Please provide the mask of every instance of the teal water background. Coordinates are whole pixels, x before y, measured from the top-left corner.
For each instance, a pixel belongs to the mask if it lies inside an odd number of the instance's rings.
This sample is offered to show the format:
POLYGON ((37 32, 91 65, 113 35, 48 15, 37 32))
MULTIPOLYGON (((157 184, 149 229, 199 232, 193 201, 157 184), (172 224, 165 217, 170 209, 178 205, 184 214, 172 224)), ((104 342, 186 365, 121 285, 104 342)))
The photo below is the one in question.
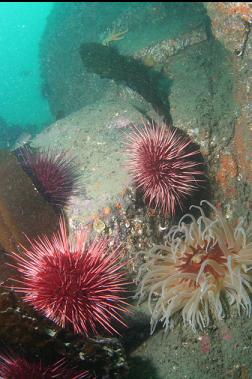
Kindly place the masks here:
POLYGON ((41 92, 41 82, 39 62, 39 43, 46 24, 46 20, 51 10, 53 3, 51 2, 44 3, 28 2, 13 3, 1 2, 0 7, 0 59, 1 63, 0 78, 0 117, 9 123, 21 125, 34 124, 45 124, 52 121, 52 117, 47 101, 43 96, 41 92))

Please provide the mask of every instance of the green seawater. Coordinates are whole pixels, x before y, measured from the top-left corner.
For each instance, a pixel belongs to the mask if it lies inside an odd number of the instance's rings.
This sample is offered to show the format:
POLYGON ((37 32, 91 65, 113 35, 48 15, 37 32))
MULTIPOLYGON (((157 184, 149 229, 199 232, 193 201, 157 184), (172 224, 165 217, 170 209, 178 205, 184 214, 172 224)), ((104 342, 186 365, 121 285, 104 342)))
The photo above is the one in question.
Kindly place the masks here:
POLYGON ((24 125, 31 124, 40 124, 48 123, 52 120, 52 116, 46 100, 41 93, 41 80, 39 62, 39 47, 40 39, 45 27, 48 14, 50 13, 53 3, 27 2, 14 3, 2 2, 0 5, 0 58, 1 65, 0 74, 0 117, 12 124, 24 125))

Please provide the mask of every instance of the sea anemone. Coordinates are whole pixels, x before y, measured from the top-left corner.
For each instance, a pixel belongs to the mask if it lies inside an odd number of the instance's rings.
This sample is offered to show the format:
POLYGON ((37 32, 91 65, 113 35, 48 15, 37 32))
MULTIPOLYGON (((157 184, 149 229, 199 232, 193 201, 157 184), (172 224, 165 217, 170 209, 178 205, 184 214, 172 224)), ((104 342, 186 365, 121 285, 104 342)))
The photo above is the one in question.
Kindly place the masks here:
POLYGON ((61 152, 57 153, 53 151, 49 151, 33 152, 29 147, 23 147, 16 151, 16 155, 21 163, 24 170, 31 178, 36 188, 49 203, 57 210, 61 210, 68 204, 70 197, 78 192, 78 187, 79 175, 75 164, 74 159, 68 157, 65 152, 61 152))
POLYGON ((129 169, 136 187, 142 191, 145 201, 152 207, 158 207, 165 215, 168 214, 174 215, 178 209, 183 209, 184 201, 192 196, 200 187, 200 183, 204 181, 203 161, 199 151, 194 145, 188 136, 182 135, 179 130, 163 124, 157 126, 152 123, 145 123, 142 128, 135 127, 134 131, 130 134, 126 143, 127 147, 129 169))
POLYGON ((148 306, 151 313, 151 333, 153 333, 158 322, 162 321, 166 330, 171 326, 175 315, 181 315, 185 324, 189 324, 193 329, 202 329, 209 324, 210 315, 221 320, 225 315, 225 306, 236 304, 239 315, 242 310, 247 316, 251 316, 251 303, 250 294, 252 290, 251 284, 252 280, 252 234, 250 228, 244 229, 243 224, 244 220, 240 219, 236 227, 229 224, 220 211, 206 201, 202 201, 200 205, 207 204, 213 213, 211 218, 207 217, 202 208, 193 206, 200 211, 200 217, 196 220, 193 215, 189 214, 184 215, 177 226, 172 227, 168 235, 167 244, 153 247, 146 255, 146 261, 139 270, 139 285, 137 294, 141 300, 148 296, 148 306), (185 223, 187 219, 191 223, 185 223))
POLYGON ((67 369, 65 365, 65 359, 61 360, 50 366, 44 366, 41 362, 35 363, 28 362, 26 359, 19 357, 12 357, 8 355, 0 355, 0 377, 4 379, 51 379, 55 378, 68 379, 77 379, 86 378, 88 374, 87 371, 77 374, 67 369))
POLYGON ((118 248, 110 251, 108 238, 101 238, 89 243, 89 236, 87 231, 81 229, 72 239, 68 239, 65 222, 61 220, 59 230, 49 239, 46 235, 30 242, 31 246, 29 249, 23 248, 23 255, 12 253, 17 262, 15 266, 22 276, 21 280, 14 289, 23 295, 23 299, 44 315, 62 327, 72 326, 75 333, 83 333, 87 335, 94 333, 101 327, 105 329, 110 333, 117 332, 113 324, 113 320, 125 325, 121 319, 121 313, 126 313, 126 305, 121 294, 126 291, 125 286, 127 284, 123 267, 126 263, 122 261, 118 248))

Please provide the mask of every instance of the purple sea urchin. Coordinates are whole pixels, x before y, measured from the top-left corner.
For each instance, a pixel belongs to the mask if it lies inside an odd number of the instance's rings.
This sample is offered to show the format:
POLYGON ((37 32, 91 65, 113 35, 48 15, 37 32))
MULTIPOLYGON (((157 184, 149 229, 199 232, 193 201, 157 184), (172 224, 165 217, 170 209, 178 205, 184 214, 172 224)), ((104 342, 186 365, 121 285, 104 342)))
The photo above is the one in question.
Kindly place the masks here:
POLYGON ((127 150, 129 157, 129 168, 136 186, 143 192, 144 198, 150 206, 159 207, 164 214, 175 214, 178 207, 182 210, 184 201, 193 195, 196 190, 198 190, 203 179, 204 173, 202 167, 202 162, 199 162, 200 152, 194 146, 189 137, 181 135, 177 129, 173 129, 164 124, 157 126, 153 124, 147 123, 141 128, 135 128, 129 137, 127 145, 127 150))
POLYGON ((30 148, 24 147, 19 150, 17 155, 25 171, 31 178, 37 189, 43 196, 55 209, 60 210, 68 204, 70 197, 78 192, 78 183, 79 175, 73 159, 69 159, 64 152, 57 153, 53 151, 41 152, 32 152, 30 148))
POLYGON ((183 217, 177 226, 172 227, 169 233, 167 246, 155 246, 146 254, 146 261, 139 270, 139 278, 138 295, 140 299, 148 298, 148 305, 152 316, 151 321, 151 332, 153 332, 158 322, 162 322, 167 330, 170 326, 175 315, 181 315, 185 324, 189 324, 193 329, 202 328, 208 325, 210 320, 209 315, 210 310, 217 319, 222 319, 224 315, 223 298, 230 305, 235 303, 239 313, 242 309, 247 316, 251 316, 251 304, 250 295, 252 291, 252 232, 244 229, 241 219, 236 227, 232 227, 226 220, 219 210, 209 203, 204 201, 214 213, 212 218, 207 217, 201 207, 194 207, 200 210, 200 216, 197 221, 192 215, 188 214, 183 217), (191 223, 185 223, 187 219, 191 223))

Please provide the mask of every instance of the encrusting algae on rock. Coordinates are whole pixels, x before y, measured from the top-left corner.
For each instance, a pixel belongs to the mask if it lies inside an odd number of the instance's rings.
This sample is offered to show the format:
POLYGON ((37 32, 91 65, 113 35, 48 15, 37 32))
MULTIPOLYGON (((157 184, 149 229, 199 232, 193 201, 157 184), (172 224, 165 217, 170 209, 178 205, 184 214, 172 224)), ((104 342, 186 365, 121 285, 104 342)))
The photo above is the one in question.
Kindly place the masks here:
POLYGON ((247 316, 251 316, 251 304, 250 295, 252 291, 252 227, 244 229, 242 218, 238 223, 236 227, 232 227, 226 220, 220 211, 206 201, 202 201, 200 205, 207 204, 213 212, 212 218, 207 216, 201 207, 192 206, 200 211, 200 216, 197 220, 191 213, 184 215, 177 226, 172 227, 168 235, 167 245, 156 245, 146 253, 146 261, 140 268, 138 278, 139 282, 137 296, 142 300, 147 297, 149 309, 151 313, 151 333, 153 333, 158 322, 162 322, 166 330, 173 324, 174 316, 182 315, 184 324, 190 325, 194 331, 208 326, 212 315, 219 320, 225 316, 225 302, 229 305, 236 304, 239 316, 242 310, 247 316), (191 223, 186 223, 187 219, 191 223))
POLYGON ((99 218, 95 218, 93 224, 93 228, 97 233, 101 233, 105 230, 106 226, 104 222, 100 219, 99 218))

